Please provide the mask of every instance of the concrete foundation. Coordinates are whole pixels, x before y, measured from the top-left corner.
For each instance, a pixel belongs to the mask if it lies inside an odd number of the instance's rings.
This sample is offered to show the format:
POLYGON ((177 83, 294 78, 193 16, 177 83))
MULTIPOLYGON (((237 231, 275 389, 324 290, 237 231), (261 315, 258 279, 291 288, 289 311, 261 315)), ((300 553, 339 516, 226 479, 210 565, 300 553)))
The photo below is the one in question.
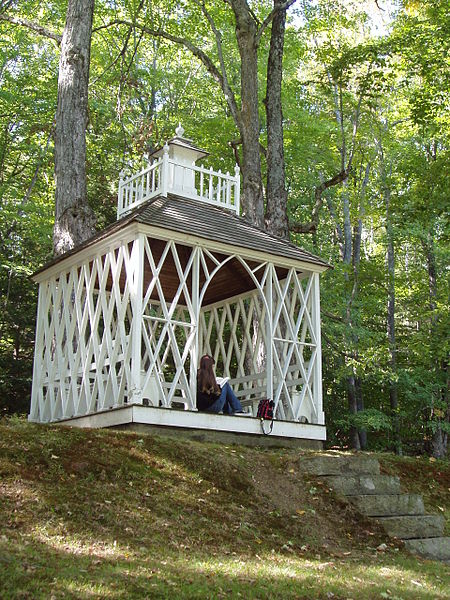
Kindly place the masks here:
MULTIPOLYGON (((260 418, 211 414, 194 411, 170 409, 133 404, 91 414, 58 421, 56 424, 85 428, 111 428, 178 437, 183 436, 193 440, 252 446, 299 448, 304 449, 321 450, 326 436, 326 426, 279 420, 274 421, 273 430, 269 435, 263 435, 260 418)), ((270 429, 266 420, 264 430, 270 429)))
POLYGON ((322 450, 323 446, 323 441, 281 437, 270 435, 254 435, 242 433, 236 433, 220 431, 167 427, 136 423, 129 423, 127 424, 114 427, 114 429, 132 431, 149 435, 160 435, 168 437, 183 438, 201 442, 208 442, 255 447, 280 447, 296 449, 301 449, 322 450))

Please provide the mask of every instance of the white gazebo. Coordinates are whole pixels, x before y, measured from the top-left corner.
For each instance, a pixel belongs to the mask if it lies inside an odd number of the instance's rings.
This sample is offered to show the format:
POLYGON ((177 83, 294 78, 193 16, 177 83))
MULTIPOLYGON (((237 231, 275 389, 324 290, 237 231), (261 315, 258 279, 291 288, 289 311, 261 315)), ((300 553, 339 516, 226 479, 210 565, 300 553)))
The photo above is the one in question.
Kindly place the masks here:
POLYGON ((77 426, 99 427, 143 425, 194 430, 208 430, 261 436, 260 419, 202 413, 196 410, 196 372, 200 356, 206 352, 215 358, 218 373, 230 379, 230 384, 248 412, 255 417, 258 401, 265 396, 274 400, 276 419, 271 437, 321 441, 326 439, 322 397, 319 274, 329 267, 328 263, 296 246, 260 230, 239 217, 239 168, 232 176, 194 164, 207 154, 184 137, 180 126, 174 138, 152 156, 144 170, 128 178, 120 177, 117 221, 75 249, 52 261, 34 275, 39 292, 30 421, 40 422, 63 422, 77 426))

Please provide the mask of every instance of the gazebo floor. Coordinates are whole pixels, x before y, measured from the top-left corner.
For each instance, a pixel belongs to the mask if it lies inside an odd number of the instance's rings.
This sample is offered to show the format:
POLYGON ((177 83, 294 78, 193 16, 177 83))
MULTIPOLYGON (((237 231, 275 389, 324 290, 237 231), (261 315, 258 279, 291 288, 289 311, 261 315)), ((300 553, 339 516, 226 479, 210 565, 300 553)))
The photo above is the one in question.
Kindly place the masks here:
MULTIPOLYGON (((272 433, 268 435, 262 434, 260 418, 220 415, 194 411, 162 408, 133 404, 59 421, 55 424, 85 428, 117 428, 153 434, 184 436, 201 441, 207 441, 254 446, 266 446, 317 449, 322 449, 326 436, 326 429, 325 425, 306 424, 287 421, 275 420, 272 433)), ((265 422, 266 431, 270 422, 265 422)))

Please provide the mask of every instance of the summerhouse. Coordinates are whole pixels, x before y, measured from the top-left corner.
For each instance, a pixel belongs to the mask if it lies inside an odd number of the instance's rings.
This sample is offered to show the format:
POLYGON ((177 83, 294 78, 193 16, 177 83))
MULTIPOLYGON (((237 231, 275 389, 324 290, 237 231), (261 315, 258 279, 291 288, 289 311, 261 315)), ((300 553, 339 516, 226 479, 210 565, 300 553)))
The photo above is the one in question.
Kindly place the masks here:
POLYGON ((149 158, 144 169, 128 178, 122 173, 119 185, 117 221, 78 247, 46 265, 32 276, 39 285, 39 292, 30 421, 45 423, 60 422, 83 427, 151 426, 173 430, 214 431, 261 436, 261 422, 255 417, 259 399, 266 397, 274 400, 276 417, 271 437, 323 441, 326 436, 322 398, 319 275, 330 266, 318 257, 253 226, 239 216, 240 184, 239 169, 225 174, 197 164, 207 154, 186 138, 180 126, 175 136, 149 158), (215 415, 196 411, 196 373, 200 357, 207 352, 215 358, 217 374, 227 378, 250 417, 215 415))

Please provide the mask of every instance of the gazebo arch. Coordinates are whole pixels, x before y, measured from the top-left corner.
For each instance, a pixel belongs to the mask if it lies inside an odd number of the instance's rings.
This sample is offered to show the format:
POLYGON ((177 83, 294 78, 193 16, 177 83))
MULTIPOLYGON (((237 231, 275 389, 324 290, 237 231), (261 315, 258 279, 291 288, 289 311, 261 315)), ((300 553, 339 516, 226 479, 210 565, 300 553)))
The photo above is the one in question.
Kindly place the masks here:
POLYGON ((119 187, 118 221, 79 247, 43 267, 34 277, 40 287, 30 420, 42 422, 66 421, 79 426, 106 426, 140 422, 148 424, 260 434, 259 421, 196 412, 196 372, 200 355, 207 352, 214 356, 222 375, 228 377, 235 392, 252 415, 261 396, 275 399, 276 410, 275 436, 325 440, 325 427, 322 407, 319 276, 329 265, 318 257, 252 226, 232 213, 239 213, 239 170, 232 176, 194 165, 206 153, 184 138, 180 129, 176 136, 152 157, 147 168, 127 179, 122 175, 119 187))

